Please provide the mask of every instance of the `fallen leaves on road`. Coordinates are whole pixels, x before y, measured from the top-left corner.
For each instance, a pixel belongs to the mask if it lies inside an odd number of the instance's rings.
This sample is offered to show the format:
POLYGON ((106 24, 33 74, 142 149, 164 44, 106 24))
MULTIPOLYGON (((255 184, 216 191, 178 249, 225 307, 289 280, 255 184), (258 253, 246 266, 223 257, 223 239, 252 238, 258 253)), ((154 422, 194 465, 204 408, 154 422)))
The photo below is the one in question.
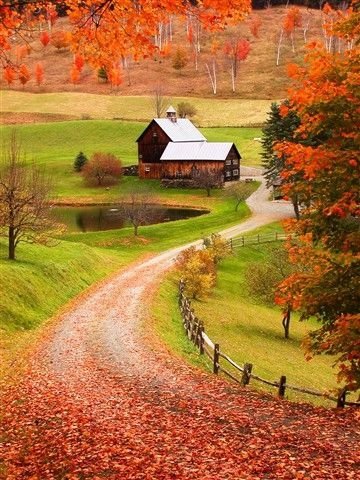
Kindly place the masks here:
POLYGON ((352 409, 328 410, 304 404, 294 404, 233 386, 219 378, 207 374, 185 364, 154 344, 144 341, 141 323, 145 317, 147 295, 171 259, 163 257, 157 264, 151 260, 128 270, 84 296, 67 311, 49 334, 30 363, 28 372, 18 385, 3 385, 1 393, 0 478, 11 480, 109 479, 120 480, 199 480, 315 479, 338 480, 357 478, 359 457, 356 447, 359 443, 358 413, 352 409))

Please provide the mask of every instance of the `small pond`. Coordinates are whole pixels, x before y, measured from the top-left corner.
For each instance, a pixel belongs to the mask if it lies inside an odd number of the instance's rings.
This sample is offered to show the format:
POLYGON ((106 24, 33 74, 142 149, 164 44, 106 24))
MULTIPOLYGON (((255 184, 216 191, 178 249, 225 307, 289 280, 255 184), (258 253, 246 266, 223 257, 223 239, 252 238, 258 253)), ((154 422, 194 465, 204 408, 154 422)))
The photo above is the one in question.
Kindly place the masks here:
MULTIPOLYGON (((53 218, 60 223, 64 224, 69 232, 87 232, 120 229, 131 225, 123 217, 119 205, 96 205, 98 206, 64 207, 53 207, 51 210, 53 218)), ((184 208, 177 208, 161 205, 154 205, 151 209, 151 218, 145 224, 154 224, 196 217, 209 212, 210 211, 184 208)))

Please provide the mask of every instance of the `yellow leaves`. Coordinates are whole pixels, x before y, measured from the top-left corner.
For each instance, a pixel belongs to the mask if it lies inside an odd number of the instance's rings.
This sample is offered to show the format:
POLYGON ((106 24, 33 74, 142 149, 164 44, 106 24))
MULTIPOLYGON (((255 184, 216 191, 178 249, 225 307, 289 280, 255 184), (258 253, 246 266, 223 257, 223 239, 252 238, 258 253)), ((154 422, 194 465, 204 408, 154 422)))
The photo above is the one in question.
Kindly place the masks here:
POLYGON ((212 253, 208 249, 200 250, 196 250, 193 246, 181 253, 177 259, 177 266, 181 277, 185 283, 185 290, 188 295, 194 298, 198 298, 207 295, 215 284, 216 278, 215 264, 212 253))

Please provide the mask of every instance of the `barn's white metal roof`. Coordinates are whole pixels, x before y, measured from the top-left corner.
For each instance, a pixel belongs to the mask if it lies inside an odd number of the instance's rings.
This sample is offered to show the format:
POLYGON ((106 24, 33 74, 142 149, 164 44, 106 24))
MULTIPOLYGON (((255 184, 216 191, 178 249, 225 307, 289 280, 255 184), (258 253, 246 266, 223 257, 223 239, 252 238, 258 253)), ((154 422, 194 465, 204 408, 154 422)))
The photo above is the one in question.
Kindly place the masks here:
POLYGON ((234 143, 226 142, 169 142, 161 157, 161 161, 180 160, 199 160, 218 161, 226 159, 234 143))
POLYGON ((167 118, 156 118, 154 120, 166 134, 170 138, 172 142, 203 142, 207 140, 194 125, 187 119, 178 119, 174 122, 167 118))

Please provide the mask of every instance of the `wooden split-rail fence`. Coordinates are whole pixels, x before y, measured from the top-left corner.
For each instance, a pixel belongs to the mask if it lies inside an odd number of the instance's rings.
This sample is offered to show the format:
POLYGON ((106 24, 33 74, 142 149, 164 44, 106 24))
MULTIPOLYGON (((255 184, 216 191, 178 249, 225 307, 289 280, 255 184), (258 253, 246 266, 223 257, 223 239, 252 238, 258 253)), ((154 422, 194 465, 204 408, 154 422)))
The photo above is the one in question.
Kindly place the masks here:
POLYGON ((234 381, 243 386, 248 385, 252 379, 268 386, 276 388, 279 397, 284 398, 287 389, 289 390, 327 399, 336 402, 338 408, 342 408, 346 406, 360 406, 360 402, 350 402, 346 400, 347 393, 346 389, 342 389, 337 397, 315 390, 296 386, 287 383, 287 379, 285 375, 281 375, 278 381, 270 381, 254 374, 252 363, 244 363, 242 366, 237 363, 221 350, 219 344, 212 341, 205 332, 204 323, 196 317, 190 301, 184 294, 185 283, 180 279, 179 288, 179 306, 185 331, 187 336, 199 350, 201 355, 205 355, 210 359, 212 366, 212 370, 214 374, 223 373, 234 381), (236 373, 229 372, 228 364, 235 369, 236 373))
POLYGON ((278 241, 283 241, 288 239, 295 238, 295 236, 284 233, 278 232, 273 233, 253 235, 251 236, 243 236, 228 240, 228 243, 232 251, 233 250, 241 247, 260 244, 273 242, 278 241))

